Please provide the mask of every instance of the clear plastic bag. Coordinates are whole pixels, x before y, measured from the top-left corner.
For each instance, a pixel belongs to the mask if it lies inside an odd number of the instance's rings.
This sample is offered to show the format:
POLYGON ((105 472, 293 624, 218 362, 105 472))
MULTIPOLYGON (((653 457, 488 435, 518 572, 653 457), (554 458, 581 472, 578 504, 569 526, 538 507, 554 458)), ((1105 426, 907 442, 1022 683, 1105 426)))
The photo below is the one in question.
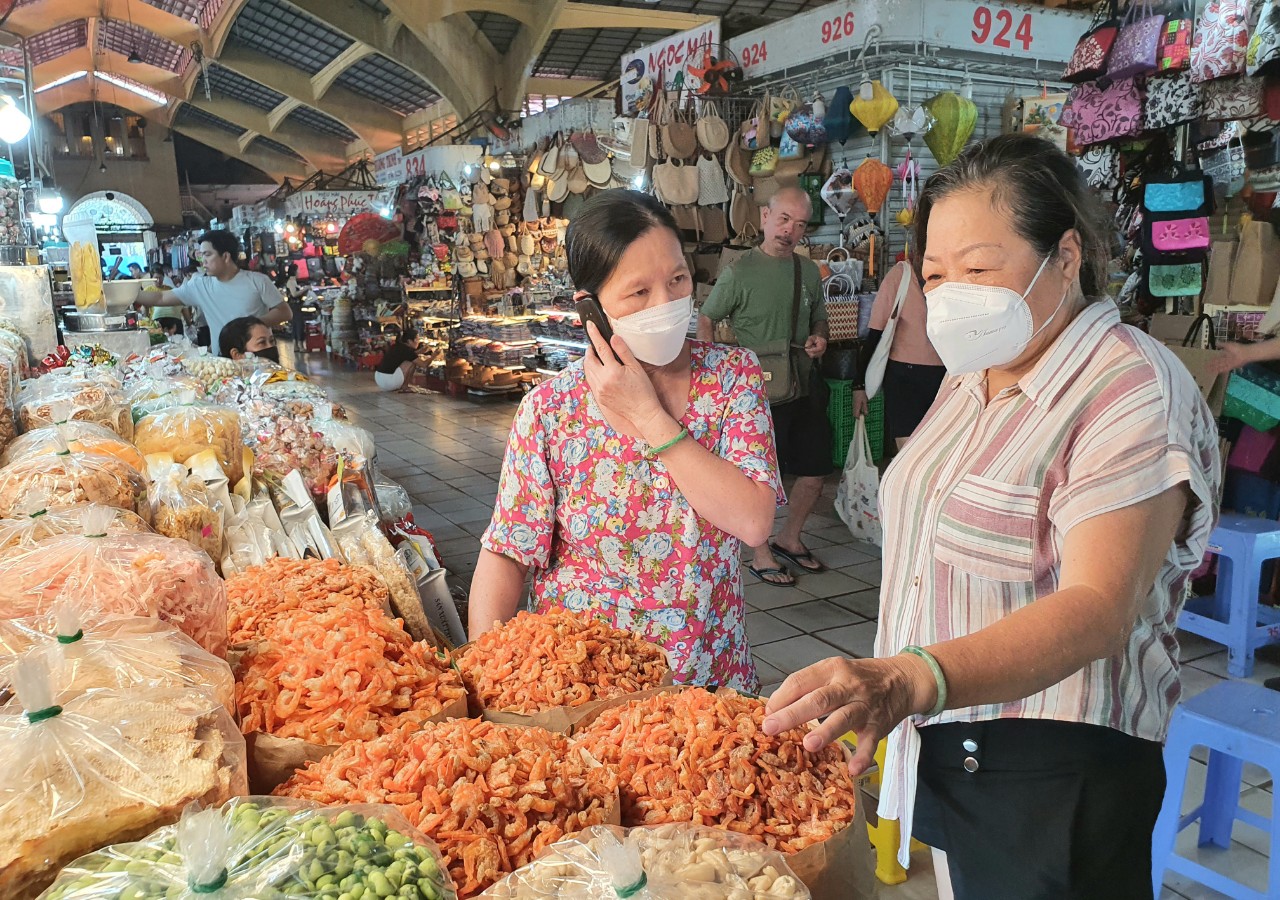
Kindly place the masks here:
POLYGON ((113 613, 157 617, 174 625, 214 655, 225 656, 227 644, 227 608, 224 587, 209 556, 184 541, 155 534, 108 534, 101 510, 91 510, 83 514, 82 533, 50 537, 26 551, 15 551, 0 560, 0 617, 25 618, 49 614, 60 600, 71 604, 84 615, 113 613))
POLYGON ((146 482, 141 472, 118 457, 99 453, 76 453, 66 449, 49 454, 33 455, 0 468, 0 517, 9 518, 23 515, 41 507, 35 505, 38 499, 46 507, 62 507, 85 503, 97 504, 134 512, 146 519, 150 515, 146 482))
POLYGON ((327 439, 312 427, 309 421, 284 416, 273 418, 261 418, 255 422, 248 439, 255 452, 254 473, 259 476, 285 477, 290 471, 297 471, 313 496, 324 496, 337 465, 337 453, 327 439))
POLYGON ((126 397, 132 406, 132 412, 135 423, 151 413, 178 404, 185 391, 197 398, 204 395, 204 385, 200 380, 188 375, 165 375, 163 366, 155 365, 148 372, 129 381, 126 390, 126 397))
POLYGON ((88 421, 68 421, 61 424, 34 429, 15 439, 0 456, 0 466, 6 466, 33 456, 55 454, 68 449, 75 453, 95 453, 117 457, 141 473, 146 472, 146 464, 143 456, 132 443, 106 427, 88 421))
POLYGON ((151 466, 149 471, 151 482, 150 494, 153 505, 153 527, 157 533, 185 541, 208 554, 213 561, 220 562, 222 558, 223 532, 223 516, 210 497, 204 479, 189 472, 185 465, 156 461, 151 466))
POLYGON ((181 362, 190 374, 204 384, 207 389, 212 389, 226 379, 238 377, 239 370, 234 361, 228 358, 212 355, 206 351, 201 350, 195 353, 187 353, 182 357, 181 362))
POLYGON ((370 463, 375 459, 376 451, 374 438, 367 430, 352 423, 335 418, 332 403, 316 403, 312 427, 325 437, 337 452, 344 454, 356 461, 366 461, 370 463))
POLYGON ((47 509, 45 501, 34 493, 29 496, 31 502, 25 515, 12 519, 0 519, 0 557, 16 550, 28 550, 41 541, 58 535, 83 533, 83 517, 86 510, 94 509, 101 510, 106 520, 106 533, 110 535, 148 533, 152 530, 144 519, 133 512, 94 504, 85 504, 47 509))
POLYGON ((371 511, 361 515, 351 516, 334 526, 332 533, 339 551, 349 564, 367 566, 375 571, 388 589, 394 614, 404 621, 406 630, 417 640, 435 642, 435 636, 423 607, 421 597, 415 580, 378 525, 377 518, 371 511))
POLYGON ((235 411, 225 407, 195 401, 187 392, 179 405, 159 410, 141 419, 137 424, 134 439, 136 446, 145 456, 155 453, 170 453, 176 462, 183 463, 193 456, 206 450, 213 450, 232 484, 238 482, 244 474, 243 451, 239 416, 235 411))
POLYGON ((76 860, 42 896, 42 900, 196 900, 206 897, 269 900, 286 897, 319 900, 327 896, 355 897, 357 885, 363 898, 390 896, 428 900, 456 900, 457 895, 434 843, 410 826, 394 807, 369 804, 328 807, 286 798, 251 797, 232 799, 217 809, 188 810, 177 825, 165 827, 136 843, 111 846, 76 860), (222 884, 210 894, 209 884, 222 884))
POLYGON ((118 382, 103 376, 94 376, 77 371, 64 374, 52 373, 24 383, 19 391, 15 405, 23 432, 67 421, 89 421, 106 427, 127 440, 133 439, 133 421, 130 403, 121 395, 118 382))
POLYGON ((192 800, 216 805, 247 791, 245 743, 230 714, 210 692, 192 689, 93 690, 55 706, 56 687, 40 660, 27 658, 13 673, 18 702, 0 710, 0 831, 0 895, 10 900, 34 897, 49 884, 63 865, 108 842, 135 840, 175 820, 192 800))
POLYGON ((377 496, 381 521, 388 524, 400 521, 412 514, 413 503, 407 490, 396 482, 381 477, 375 481, 375 491, 377 496))
POLYGON ((683 824, 625 829, 615 826, 595 826, 551 846, 545 854, 479 895, 490 900, 613 900, 624 896, 639 900, 810 900, 810 892, 788 866, 784 855, 736 832, 683 824))
POLYGON ((59 604, 51 615, 29 620, 0 620, 0 692, 11 683, 12 673, 20 659, 32 655, 43 659, 54 679, 59 703, 93 689, 110 688, 124 689, 149 686, 180 689, 197 688, 208 690, 230 711, 234 712, 234 678, 226 661, 213 656, 175 628, 154 618, 92 614, 85 616, 69 604, 59 604))

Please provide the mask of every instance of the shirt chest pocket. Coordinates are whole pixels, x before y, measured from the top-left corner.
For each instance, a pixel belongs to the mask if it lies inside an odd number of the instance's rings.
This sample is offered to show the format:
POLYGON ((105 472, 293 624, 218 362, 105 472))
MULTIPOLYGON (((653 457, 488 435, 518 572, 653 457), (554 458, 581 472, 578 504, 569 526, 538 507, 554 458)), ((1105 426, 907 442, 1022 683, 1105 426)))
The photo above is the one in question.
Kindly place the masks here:
POLYGON ((975 475, 966 475, 956 485, 944 503, 939 518, 934 549, 936 561, 984 579, 1003 582, 1034 582, 1034 551, 1041 489, 1034 486, 1005 483, 975 475))

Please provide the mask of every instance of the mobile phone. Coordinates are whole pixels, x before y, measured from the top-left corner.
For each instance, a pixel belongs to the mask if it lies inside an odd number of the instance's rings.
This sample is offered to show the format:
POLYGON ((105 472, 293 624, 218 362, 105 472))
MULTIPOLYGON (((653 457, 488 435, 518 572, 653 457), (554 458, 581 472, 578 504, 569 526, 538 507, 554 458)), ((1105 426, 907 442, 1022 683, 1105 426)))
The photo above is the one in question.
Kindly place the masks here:
MULTIPOLYGON (((612 329, 597 297, 589 294, 576 302, 576 308, 585 331, 586 324, 590 322, 594 323, 599 331, 601 336, 606 342, 610 342, 613 336, 612 329)), ((615 360, 617 356, 615 351, 615 360)))

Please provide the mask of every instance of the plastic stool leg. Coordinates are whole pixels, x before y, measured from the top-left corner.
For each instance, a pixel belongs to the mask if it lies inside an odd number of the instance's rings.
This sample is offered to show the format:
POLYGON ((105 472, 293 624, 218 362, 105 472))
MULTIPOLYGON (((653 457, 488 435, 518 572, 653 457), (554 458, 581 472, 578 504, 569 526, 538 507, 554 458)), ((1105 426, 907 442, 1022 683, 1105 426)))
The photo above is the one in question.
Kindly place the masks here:
POLYGON ((1167 858, 1173 855, 1178 832, 1184 788, 1189 764, 1191 748, 1186 737, 1182 718, 1176 710, 1168 733, 1164 755, 1167 778, 1167 787, 1161 810, 1152 834, 1152 855, 1154 896, 1158 897, 1161 893, 1167 858))
POLYGON ((899 821, 880 818, 877 825, 867 827, 875 849, 876 861, 875 873, 878 880, 887 885, 895 885, 907 881, 907 871, 897 862, 897 855, 901 834, 899 821))
POLYGON ((1230 592, 1230 605, 1228 653, 1228 672, 1231 677, 1246 678, 1252 674, 1254 663, 1254 650, 1251 644, 1251 637, 1257 625, 1257 615, 1260 569, 1252 553, 1243 553, 1239 559, 1232 559, 1230 567, 1231 573, 1228 588, 1230 592))
POLYGON ((1211 843, 1225 849, 1230 847, 1233 826, 1238 808, 1243 767, 1243 761, 1216 750, 1210 750, 1206 777, 1204 805, 1200 826, 1199 845, 1211 843))

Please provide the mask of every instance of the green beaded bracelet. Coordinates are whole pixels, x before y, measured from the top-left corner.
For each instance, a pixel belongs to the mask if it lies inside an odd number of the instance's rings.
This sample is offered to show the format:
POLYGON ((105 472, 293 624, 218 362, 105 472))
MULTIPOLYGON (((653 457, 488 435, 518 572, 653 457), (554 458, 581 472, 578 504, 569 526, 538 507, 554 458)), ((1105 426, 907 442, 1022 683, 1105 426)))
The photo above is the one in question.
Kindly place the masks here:
POLYGON ((647 455, 652 458, 657 456, 670 449, 690 435, 687 427, 682 427, 681 431, 673 438, 667 442, 657 447, 650 448, 647 455))
POLYGON ((943 672, 935 657, 922 647, 912 645, 903 648, 902 652, 914 655, 925 661, 934 676, 937 694, 937 700, 934 706, 924 715, 931 718, 941 713, 946 707, 948 696, 947 683, 943 672))

